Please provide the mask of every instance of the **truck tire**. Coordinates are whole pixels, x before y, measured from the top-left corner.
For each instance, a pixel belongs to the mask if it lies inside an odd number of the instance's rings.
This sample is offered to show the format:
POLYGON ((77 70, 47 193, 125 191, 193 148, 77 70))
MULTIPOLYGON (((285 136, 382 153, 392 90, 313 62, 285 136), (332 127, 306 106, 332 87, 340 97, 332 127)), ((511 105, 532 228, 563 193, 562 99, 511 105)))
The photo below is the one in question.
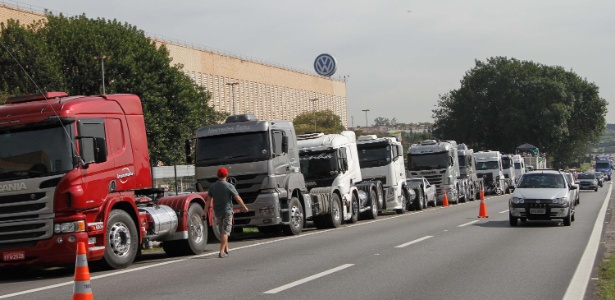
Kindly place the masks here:
POLYGON ((379 208, 378 203, 378 198, 377 194, 375 190, 371 189, 370 192, 370 209, 367 211, 363 212, 362 219, 376 219, 378 215, 379 208))
POLYGON ((178 240, 176 245, 179 250, 179 255, 191 255, 203 253, 207 244, 208 232, 205 220, 202 219, 203 209, 198 203, 193 203, 189 206, 187 218, 188 239, 184 240, 178 240))
POLYGON ((351 206, 351 214, 352 214, 348 222, 352 224, 357 223, 359 214, 359 201, 355 194, 353 193, 351 199, 352 197, 351 206))
POLYGON ((304 218, 303 208, 300 201, 296 197, 292 197, 289 204, 289 214, 290 212, 289 221, 289 225, 283 225, 282 227, 283 233, 290 236, 293 235, 297 235, 301 233, 303 229, 305 221, 304 218))
POLYGON ((110 212, 108 217, 106 231, 106 244, 104 256, 104 263, 109 267, 115 269, 120 269, 128 267, 134 260, 138 251, 138 244, 139 238, 135 223, 128 213, 125 210, 115 209, 110 212))
POLYGON ((423 210, 424 206, 424 193, 422 188, 420 188, 416 190, 416 194, 417 194, 416 198, 414 202, 414 209, 418 211, 419 211, 423 210))
POLYGON ((394 211, 398 214, 404 214, 406 211, 408 207, 408 198, 406 193, 404 189, 402 189, 401 197, 402 195, 401 204, 401 209, 397 209, 394 211))
POLYGON ((326 223, 327 227, 332 228, 338 228, 341 224, 342 219, 341 212, 342 214, 341 208, 340 197, 335 193, 333 193, 331 199, 331 210, 329 213, 324 216, 326 223))

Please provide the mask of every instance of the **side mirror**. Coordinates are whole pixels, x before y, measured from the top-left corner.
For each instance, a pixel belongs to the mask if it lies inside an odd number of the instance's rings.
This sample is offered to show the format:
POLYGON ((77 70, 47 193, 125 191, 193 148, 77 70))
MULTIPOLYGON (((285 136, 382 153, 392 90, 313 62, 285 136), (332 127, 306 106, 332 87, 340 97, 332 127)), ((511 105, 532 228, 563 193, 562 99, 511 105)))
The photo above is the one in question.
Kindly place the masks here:
POLYGON ((289 141, 288 136, 283 136, 282 139, 282 152, 284 153, 288 153, 288 149, 289 145, 288 146, 289 141))
POLYGON ((574 184, 572 185, 570 185, 570 190, 574 190, 578 189, 578 185, 574 184))
POLYGON ((81 150, 81 158, 84 168, 87 168, 88 164, 93 163, 101 163, 107 161, 107 154, 106 139, 101 137, 83 136, 76 136, 75 139, 80 140, 81 150))
POLYGON ((193 160, 191 155, 192 154, 191 143, 190 139, 186 139, 185 142, 185 155, 186 163, 191 165, 193 160))

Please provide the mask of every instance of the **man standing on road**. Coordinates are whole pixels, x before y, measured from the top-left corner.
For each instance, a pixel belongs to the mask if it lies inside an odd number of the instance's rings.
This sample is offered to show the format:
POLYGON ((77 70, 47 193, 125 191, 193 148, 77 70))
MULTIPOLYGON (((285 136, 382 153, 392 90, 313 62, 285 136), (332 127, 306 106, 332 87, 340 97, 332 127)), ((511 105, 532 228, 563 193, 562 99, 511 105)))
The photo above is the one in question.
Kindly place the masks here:
POLYGON ((217 172, 218 181, 214 183, 209 187, 206 202, 205 211, 207 212, 213 200, 215 226, 219 229, 220 235, 220 247, 219 258, 228 257, 228 238, 232 230, 233 206, 233 199, 242 206, 242 210, 247 213, 248 209, 241 198, 233 185, 227 182, 228 172, 227 168, 220 168, 217 172))

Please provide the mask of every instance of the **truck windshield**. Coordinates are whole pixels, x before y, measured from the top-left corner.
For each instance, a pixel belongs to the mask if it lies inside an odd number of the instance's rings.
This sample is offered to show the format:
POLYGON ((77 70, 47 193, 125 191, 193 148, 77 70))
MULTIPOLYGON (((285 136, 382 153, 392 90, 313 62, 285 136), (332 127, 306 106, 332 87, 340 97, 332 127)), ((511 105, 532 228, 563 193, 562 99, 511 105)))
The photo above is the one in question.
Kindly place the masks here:
POLYGON ((337 175, 338 167, 336 151, 332 150, 327 151, 311 152, 304 152, 300 153, 300 163, 301 171, 306 179, 314 179, 334 177, 337 175))
POLYGON ((485 161, 481 162, 476 162, 476 169, 478 170, 482 170, 499 169, 499 165, 497 161, 485 161))
POLYGON ((596 169, 610 169, 610 165, 611 164, 607 163, 599 162, 601 163, 596 163, 595 168, 596 169))
POLYGON ((427 170, 436 169, 443 169, 449 166, 449 159, 448 152, 444 151, 444 152, 433 153, 419 154, 408 154, 408 170, 413 171, 427 170))
POLYGON ((196 167, 214 166, 231 163, 240 163, 266 160, 270 157, 269 144, 267 136, 267 132, 249 132, 251 133, 233 134, 213 136, 199 138, 197 142, 196 163, 196 167))
POLYGON ((458 155, 458 160, 460 168, 461 167, 466 167, 467 163, 465 157, 465 156, 460 155, 459 157, 458 155))
POLYGON ((514 163, 515 169, 521 169, 521 163, 514 163))
POLYGON ((358 147, 359 157, 359 161, 361 168, 365 168, 383 166, 387 165, 391 163, 391 147, 389 144, 381 143, 371 143, 369 144, 359 144, 358 147))
POLYGON ((14 128, 4 128, 0 129, 0 181, 12 180, 20 178, 24 178, 44 176, 52 174, 59 174, 67 172, 73 168, 73 155, 71 143, 72 130, 70 124, 67 124, 63 127, 59 124, 52 125, 48 124, 43 126, 14 128))
POLYGON ((502 160, 502 165, 503 169, 507 169, 511 168, 513 164, 511 158, 507 157, 503 157, 502 160))

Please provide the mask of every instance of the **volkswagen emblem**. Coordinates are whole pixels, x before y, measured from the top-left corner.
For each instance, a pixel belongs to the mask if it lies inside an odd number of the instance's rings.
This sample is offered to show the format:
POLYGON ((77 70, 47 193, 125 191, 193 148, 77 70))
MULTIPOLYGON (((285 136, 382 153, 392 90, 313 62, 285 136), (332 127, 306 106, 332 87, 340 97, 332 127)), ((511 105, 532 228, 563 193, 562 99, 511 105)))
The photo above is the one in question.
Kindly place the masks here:
POLYGON ((228 177, 227 180, 227 182, 231 183, 234 187, 236 185, 237 181, 235 177, 228 177))
POLYGON ((323 76, 329 77, 333 75, 336 71, 337 65, 335 58, 329 54, 320 54, 316 59, 314 62, 314 67, 317 74, 323 76))

